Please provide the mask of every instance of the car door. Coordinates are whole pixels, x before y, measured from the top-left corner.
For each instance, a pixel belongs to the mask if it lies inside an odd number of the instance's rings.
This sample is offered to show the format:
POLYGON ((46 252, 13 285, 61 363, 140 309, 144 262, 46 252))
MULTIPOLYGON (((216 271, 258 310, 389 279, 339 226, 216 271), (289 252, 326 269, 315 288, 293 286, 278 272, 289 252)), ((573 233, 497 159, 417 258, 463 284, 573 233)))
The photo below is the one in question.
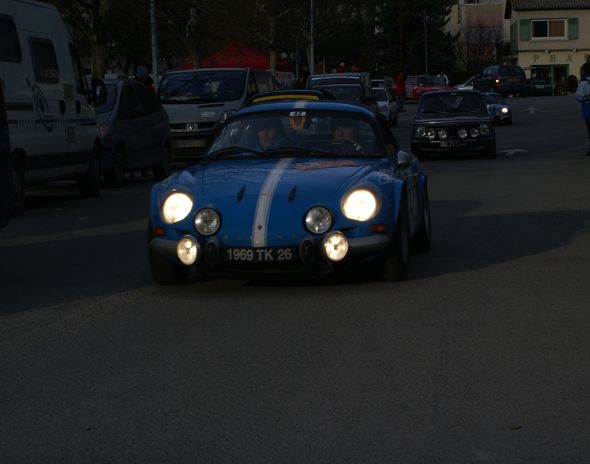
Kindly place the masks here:
POLYGON ((133 83, 133 87, 136 92, 142 107, 142 116, 139 118, 144 137, 142 141, 143 144, 141 149, 143 152, 138 161, 142 167, 150 167, 158 164, 164 150, 169 127, 168 119, 160 104, 159 100, 155 94, 149 91, 148 87, 140 83, 133 83))
POLYGON ((120 128, 118 132, 119 137, 123 142, 125 147, 126 165, 128 169, 138 168, 142 166, 143 162, 144 150, 147 145, 145 139, 148 134, 144 125, 143 114, 143 107, 135 89, 135 81, 127 81, 122 84, 121 89, 121 95, 118 116, 120 128))

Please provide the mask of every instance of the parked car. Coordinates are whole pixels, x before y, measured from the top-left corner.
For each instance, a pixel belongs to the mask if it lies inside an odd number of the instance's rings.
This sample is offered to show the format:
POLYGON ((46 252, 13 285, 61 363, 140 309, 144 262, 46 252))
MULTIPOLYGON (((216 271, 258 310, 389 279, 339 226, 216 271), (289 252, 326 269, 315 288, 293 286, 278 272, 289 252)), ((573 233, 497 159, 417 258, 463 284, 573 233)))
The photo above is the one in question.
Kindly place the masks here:
POLYGON ((108 98, 104 104, 97 106, 96 111, 103 147, 102 168, 105 184, 109 186, 120 186, 125 182, 125 172, 132 170, 151 170, 157 179, 163 179, 172 173, 172 154, 169 136, 169 119, 157 96, 150 92, 145 84, 133 79, 121 78, 105 80, 108 98))
POLYGON ((477 76, 473 75, 463 82, 453 87, 457 90, 473 90, 473 84, 476 77, 477 76))
POLYGON ((229 116, 247 105, 252 97, 259 92, 271 91, 277 88, 277 84, 270 71, 259 70, 250 68, 201 68, 188 70, 169 72, 163 75, 159 85, 158 94, 170 120, 170 137, 172 144, 174 162, 189 163, 196 161, 206 153, 216 132, 229 116))
POLYGON ((373 88, 373 94, 377 102, 378 107, 380 112, 384 115, 389 124, 396 127, 398 121, 398 117, 397 104, 395 98, 386 88, 382 87, 373 88))
POLYGON ((372 86, 369 72, 348 72, 346 73, 318 74, 310 76, 307 81, 306 88, 311 89, 318 89, 326 91, 334 95, 336 100, 361 103, 371 108, 373 111, 378 112, 378 107, 372 92, 372 86))
POLYGON ((512 112, 511 105, 507 103, 503 96, 497 93, 484 93, 484 100, 490 116, 496 124, 503 124, 512 125, 512 112))
POLYGON ((415 157, 396 148, 397 144, 389 127, 379 121, 380 117, 362 106, 328 101, 289 101, 253 105, 238 112, 226 122, 203 160, 155 185, 151 193, 148 237, 150 267, 155 281, 160 284, 181 284, 191 275, 195 280, 206 276, 310 278, 355 268, 378 273, 386 280, 404 280, 408 274, 411 248, 426 251, 430 245, 430 212, 427 177, 415 157), (275 144, 266 144, 269 128, 275 131, 275 144), (265 148, 261 148, 261 137, 265 139, 265 148))
POLYGON ((530 96, 549 96, 553 95, 553 87, 551 83, 544 79, 536 78, 532 78, 527 81, 527 89, 526 94, 530 96))
POLYGON ((527 80, 523 69, 516 65, 510 65, 494 65, 486 67, 478 77, 474 81, 473 86, 474 90, 478 90, 482 92, 488 92, 499 93, 506 97, 511 94, 526 95, 527 91, 527 80))
POLYGON ((8 121, 5 102, 3 92, 3 83, 0 79, 0 229, 8 223, 11 211, 12 177, 12 173, 10 167, 10 159, 11 155, 9 133, 8 121))
POLYGON ((422 95, 413 124, 411 135, 411 151, 420 159, 425 159, 431 155, 439 154, 476 153, 488 158, 496 158, 496 148, 495 131, 481 92, 465 90, 453 90, 451 91, 435 91, 422 95))
POLYGON ((425 75, 408 75, 405 83, 406 91, 406 100, 411 101, 418 101, 421 95, 427 92, 438 90, 442 90, 450 88, 445 83, 443 76, 425 75))
POLYGON ((93 86, 90 90, 82 72, 82 66, 68 28, 56 7, 46 2, 31 1, 1 0, 0 5, 0 78, 3 82, 6 107, 10 129, 9 134, 13 157, 10 162, 13 180, 12 203, 12 214, 19 214, 24 210, 27 186, 57 180, 76 180, 82 197, 97 197, 100 193, 100 165, 101 143, 93 105, 99 102, 105 85, 98 78, 92 81, 93 86))

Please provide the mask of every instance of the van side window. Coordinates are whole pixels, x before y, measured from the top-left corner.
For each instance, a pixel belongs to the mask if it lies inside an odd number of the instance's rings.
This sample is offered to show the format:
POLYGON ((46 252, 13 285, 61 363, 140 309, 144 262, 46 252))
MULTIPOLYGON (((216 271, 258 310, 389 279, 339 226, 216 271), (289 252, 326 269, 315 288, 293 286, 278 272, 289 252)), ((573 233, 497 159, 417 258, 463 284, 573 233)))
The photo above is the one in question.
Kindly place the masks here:
POLYGON ((32 38, 30 40, 32 60, 34 69, 35 79, 38 82, 55 83, 59 83, 59 70, 54 47, 51 41, 44 39, 32 38))
POLYGON ((0 15, 0 61, 18 62, 22 61, 21 49, 15 24, 12 18, 4 15, 0 15))
POLYGON ((252 71, 249 76, 248 85, 248 94, 251 95, 255 94, 257 92, 257 88, 256 84, 255 75, 252 71))
POLYGON ((70 42, 69 46, 70 54, 73 67, 74 75, 76 83, 76 87, 78 94, 86 95, 88 94, 86 82, 84 77, 82 73, 82 69, 81 64, 76 48, 70 42))
POLYGON ((124 85, 122 88, 119 117, 122 119, 129 119, 141 116, 143 109, 140 101, 134 89, 132 84, 128 85, 124 85))

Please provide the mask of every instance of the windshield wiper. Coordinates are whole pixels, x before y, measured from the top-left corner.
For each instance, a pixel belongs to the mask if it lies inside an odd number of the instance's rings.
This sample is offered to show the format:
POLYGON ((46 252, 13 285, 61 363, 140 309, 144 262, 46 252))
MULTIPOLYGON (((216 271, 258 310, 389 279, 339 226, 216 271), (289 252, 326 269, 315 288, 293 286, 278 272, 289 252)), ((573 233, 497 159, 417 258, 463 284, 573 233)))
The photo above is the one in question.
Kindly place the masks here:
POLYGON ((247 147, 237 146, 230 146, 211 152, 204 156, 202 163, 206 163, 214 159, 216 159, 226 155, 230 155, 246 153, 250 153, 259 156, 263 155, 263 152, 253 149, 247 147))

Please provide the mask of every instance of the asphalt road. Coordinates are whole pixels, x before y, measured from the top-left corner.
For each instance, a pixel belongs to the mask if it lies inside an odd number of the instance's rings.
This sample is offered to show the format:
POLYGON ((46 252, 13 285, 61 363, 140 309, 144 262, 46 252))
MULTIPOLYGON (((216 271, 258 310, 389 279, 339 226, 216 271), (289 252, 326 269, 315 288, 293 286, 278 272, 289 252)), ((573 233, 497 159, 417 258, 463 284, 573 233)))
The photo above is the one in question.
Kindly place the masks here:
MULTIPOLYGON (((513 98, 514 126, 497 128, 498 159, 444 158, 423 163, 429 172, 434 244, 429 254, 414 256, 408 281, 394 284, 361 278, 285 284, 223 280, 166 288, 153 285, 147 264, 145 230, 151 178, 134 178, 122 189, 104 190, 101 199, 81 200, 72 186, 60 185, 29 193, 26 213, 0 232, 0 463, 40 462, 327 463, 590 463, 590 165, 585 128, 572 97, 513 98)), ((409 103, 396 131, 402 146, 409 146, 409 126, 415 107, 409 103)))

